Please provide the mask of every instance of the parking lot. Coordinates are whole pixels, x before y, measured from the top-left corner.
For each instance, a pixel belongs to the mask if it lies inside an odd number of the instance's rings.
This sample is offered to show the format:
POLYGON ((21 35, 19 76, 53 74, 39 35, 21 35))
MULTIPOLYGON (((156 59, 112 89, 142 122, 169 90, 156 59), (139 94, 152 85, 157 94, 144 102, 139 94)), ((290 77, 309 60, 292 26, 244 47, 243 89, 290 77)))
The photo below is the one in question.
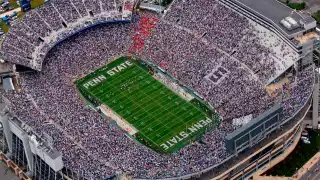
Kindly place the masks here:
POLYGON ((11 169, 8 169, 6 165, 1 161, 0 162, 0 180, 19 180, 19 178, 15 175, 11 169))

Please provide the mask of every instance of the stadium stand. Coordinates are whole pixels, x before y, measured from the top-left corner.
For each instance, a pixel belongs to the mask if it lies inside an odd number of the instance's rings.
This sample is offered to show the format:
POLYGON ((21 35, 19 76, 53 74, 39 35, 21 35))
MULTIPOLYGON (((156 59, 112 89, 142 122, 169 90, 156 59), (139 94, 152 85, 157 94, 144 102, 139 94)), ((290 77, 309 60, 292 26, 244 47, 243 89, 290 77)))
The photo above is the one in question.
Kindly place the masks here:
MULTIPOLYGON (((285 69, 289 68, 298 57, 297 53, 273 33, 220 4, 216 1, 200 0, 195 2, 187 1, 175 1, 163 18, 156 14, 141 12, 133 16, 132 23, 120 23, 124 20, 131 19, 130 9, 134 2, 117 0, 109 4, 100 0, 90 1, 52 0, 45 5, 26 14, 21 21, 12 26, 2 45, 1 54, 5 60, 37 70, 32 73, 20 74, 21 92, 5 92, 2 96, 10 102, 9 107, 10 115, 16 117, 32 128, 32 131, 41 137, 48 135, 53 138, 53 147, 62 153, 64 167, 87 179, 103 179, 114 174, 126 174, 136 178, 144 179, 177 177, 198 172, 218 165, 231 156, 224 145, 225 137, 239 127, 232 124, 232 119, 252 114, 254 118, 277 103, 276 98, 271 96, 266 92, 265 87, 269 80, 278 77, 285 69), (106 120, 85 104, 73 84, 73 78, 82 76, 103 65, 109 60, 129 52, 140 58, 162 67, 183 85, 189 87, 213 105, 223 120, 218 129, 206 133, 202 138, 202 143, 196 142, 170 155, 162 155, 132 140, 120 129, 111 122, 106 120), (222 76, 218 79, 211 77, 217 71, 222 76), (137 29, 145 34, 141 38, 135 33, 137 29), (268 42, 263 36, 271 36, 268 42)), ((282 102, 286 119, 290 118, 305 105, 312 92, 314 81, 314 70, 310 67, 297 72, 289 85, 290 93, 282 102)))
POLYGON ((24 65, 37 70, 41 70, 41 65, 45 56, 44 56, 55 44, 80 30, 82 30, 89 26, 100 22, 113 21, 121 21, 131 17, 131 11, 133 7, 133 1, 128 0, 124 1, 117 1, 115 6, 111 9, 112 5, 104 3, 100 5, 100 1, 75 1, 75 2, 60 0, 55 0, 47 3, 43 6, 27 13, 20 22, 12 26, 9 35, 4 39, 3 47, 9 46, 9 50, 13 48, 24 51, 28 54, 23 54, 18 58, 7 51, 3 51, 3 56, 18 64, 24 65), (14 59, 24 59, 21 63, 14 59), (121 9, 126 5, 126 11, 121 9))

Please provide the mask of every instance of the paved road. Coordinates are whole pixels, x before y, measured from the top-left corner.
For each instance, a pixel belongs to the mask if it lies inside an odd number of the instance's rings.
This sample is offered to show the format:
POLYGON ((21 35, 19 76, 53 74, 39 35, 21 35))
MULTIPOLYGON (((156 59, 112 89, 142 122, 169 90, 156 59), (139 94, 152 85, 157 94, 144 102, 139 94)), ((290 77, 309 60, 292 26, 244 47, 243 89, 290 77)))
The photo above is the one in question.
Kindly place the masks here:
POLYGON ((318 11, 319 9, 320 11, 320 1, 318 0, 306 0, 306 3, 309 8, 308 10, 310 13, 314 13, 318 11))
POLYGON ((312 167, 309 168, 308 172, 303 175, 300 179, 303 180, 320 180, 320 158, 318 161, 314 163, 312 167))
POLYGON ((0 163, 0 180, 19 180, 19 178, 15 175, 13 171, 10 170, 12 169, 7 169, 7 167, 1 160, 0 163))

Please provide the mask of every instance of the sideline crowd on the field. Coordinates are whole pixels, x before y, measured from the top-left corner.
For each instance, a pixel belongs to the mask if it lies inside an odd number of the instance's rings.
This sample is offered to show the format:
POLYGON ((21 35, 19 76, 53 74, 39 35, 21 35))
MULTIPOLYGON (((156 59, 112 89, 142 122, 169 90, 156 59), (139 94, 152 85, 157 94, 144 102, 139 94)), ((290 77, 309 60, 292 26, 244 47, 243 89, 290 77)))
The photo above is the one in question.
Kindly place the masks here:
MULTIPOLYGON (((163 21, 160 21, 146 42, 144 52, 136 52, 137 56, 159 65, 162 63, 165 70, 183 84, 192 88, 213 105, 224 120, 218 128, 204 135, 201 143, 196 142, 187 146, 179 151, 169 155, 162 155, 128 138, 112 121, 106 120, 86 105, 79 95, 73 83, 73 78, 82 76, 105 64, 107 60, 126 53, 132 42, 130 36, 136 23, 128 24, 114 24, 96 27, 71 38, 57 46, 49 52, 43 64, 43 71, 21 75, 22 93, 11 92, 4 94, 12 103, 11 112, 31 127, 42 137, 45 133, 53 138, 54 147, 62 153, 65 166, 89 179, 102 179, 107 175, 118 173, 124 173, 139 178, 175 177, 197 172, 220 163, 229 156, 224 146, 224 138, 236 128, 231 123, 232 119, 251 114, 256 116, 274 104, 275 98, 269 97, 264 88, 264 83, 276 73, 277 63, 269 61, 271 50, 253 40, 254 35, 248 27, 248 20, 213 1, 202 0, 198 2, 176 2, 163 21), (223 67, 227 72, 221 72, 221 78, 215 83, 208 76, 219 67, 223 67), (217 24, 212 24, 211 19, 217 19, 217 24), (199 16, 208 18, 194 18, 199 16), (218 8, 214 11, 209 9, 218 8)), ((311 68, 298 73, 289 87, 292 87, 289 98, 284 99, 285 117, 289 117, 305 104, 313 83, 313 72, 311 68)), ((24 53, 29 56, 33 49, 24 40, 15 45, 21 49, 16 51, 16 54, 24 53)), ((66 16, 66 21, 72 21, 75 16, 71 13, 66 16)), ((60 2, 59 8, 64 8, 62 0, 60 2)), ((53 18, 49 23, 55 25, 53 18)), ((18 31, 14 34, 19 36, 18 31)))

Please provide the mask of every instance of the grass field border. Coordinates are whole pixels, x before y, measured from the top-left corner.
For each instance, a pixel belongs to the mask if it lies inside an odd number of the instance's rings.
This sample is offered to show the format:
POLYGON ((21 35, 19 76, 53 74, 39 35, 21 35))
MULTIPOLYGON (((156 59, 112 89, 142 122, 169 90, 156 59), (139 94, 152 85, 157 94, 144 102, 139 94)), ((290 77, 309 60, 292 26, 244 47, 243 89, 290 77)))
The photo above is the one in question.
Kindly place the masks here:
POLYGON ((200 139, 204 133, 218 126, 221 120, 217 113, 212 109, 198 97, 189 102, 180 95, 167 86, 165 83, 158 80, 152 76, 150 71, 157 71, 160 69, 153 69, 150 64, 139 59, 134 59, 124 56, 114 59, 104 66, 98 68, 91 73, 75 81, 76 87, 78 87, 79 91, 85 99, 97 107, 99 104, 103 104, 111 109, 120 116, 128 123, 140 131, 135 135, 135 139, 157 151, 164 153, 168 153, 175 152, 191 142, 200 139), (127 71, 125 71, 117 78, 109 77, 109 79, 93 88, 89 90, 83 90, 83 84, 106 72, 109 66, 113 67, 118 61, 123 63, 126 59, 134 62, 133 72, 127 71), (178 132, 183 132, 185 127, 186 131, 195 125, 199 125, 199 121, 204 118, 208 120, 208 117, 213 118, 212 122, 200 127, 196 133, 186 137, 183 141, 176 144, 166 152, 160 146, 162 142, 166 142, 170 145, 168 141, 179 136, 178 132), (139 85, 137 95, 133 95, 127 94, 126 89, 123 91, 119 91, 120 84, 135 83, 135 80, 139 85), (138 128, 135 121, 132 121, 132 118, 136 118, 135 112, 139 118, 141 114, 146 116, 138 119, 141 123, 138 128), (142 99, 147 99, 148 107, 143 103, 136 103, 140 100, 142 102, 142 99), (144 85, 150 89, 144 90, 140 89, 140 84, 144 85), (144 78, 140 80, 137 74, 135 75, 136 71, 144 78), (158 87, 157 91, 150 88, 150 82, 154 89, 158 87), (174 100, 176 102, 171 101, 172 97, 179 98, 174 100), (161 94, 163 91, 168 93, 165 96, 161 94), (152 136, 145 133, 151 131, 152 136), (128 81, 128 74, 131 79, 133 81, 128 81), (108 99, 113 100, 115 102, 108 102, 108 99), (160 95, 156 93, 160 90, 161 90, 160 95), (136 108, 139 110, 131 113, 136 108), (209 116, 208 109, 211 113, 211 116, 209 116), (174 123, 173 119, 179 120, 174 123), (117 92, 119 94, 108 94, 117 92), (153 108, 161 107, 159 110, 153 108), (184 119, 191 119, 190 122, 184 119), (134 104, 139 104, 137 108, 134 104), (155 128, 156 132, 153 132, 153 128, 155 128), (161 134, 161 139, 157 136, 161 134), (185 113, 188 109, 189 114, 185 113), (146 122, 148 125, 141 124, 146 122), (142 94, 143 98, 139 99, 142 94), (184 108, 183 107, 188 107, 192 109, 184 108), (128 115, 124 114, 129 111, 128 115), (153 114, 154 111, 159 113, 153 114), (141 63, 145 63, 143 67, 141 63), (179 121, 181 117, 183 121, 179 121), (178 102, 178 105, 173 104, 178 102), (199 120, 194 120, 196 118, 199 120))

